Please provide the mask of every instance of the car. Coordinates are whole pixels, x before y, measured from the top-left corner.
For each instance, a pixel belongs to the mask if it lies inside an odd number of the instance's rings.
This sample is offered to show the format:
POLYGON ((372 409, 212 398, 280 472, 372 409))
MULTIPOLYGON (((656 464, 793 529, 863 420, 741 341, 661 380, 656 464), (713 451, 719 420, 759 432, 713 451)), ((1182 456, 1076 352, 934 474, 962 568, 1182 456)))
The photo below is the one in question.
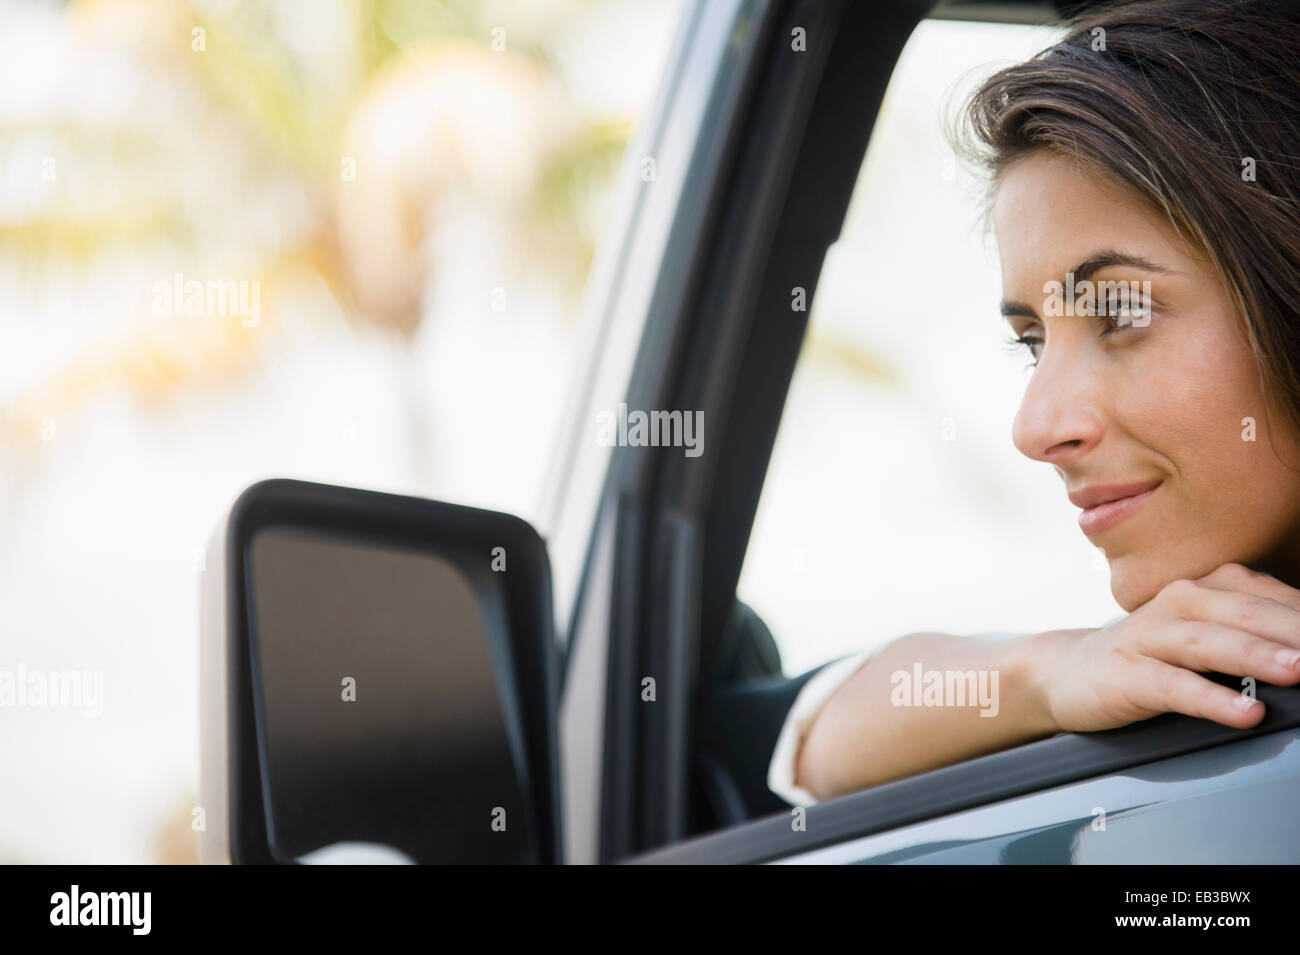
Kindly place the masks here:
POLYGON ((201 800, 211 821, 200 842, 204 862, 292 862, 328 843, 383 842, 413 861, 502 861, 556 863, 1248 863, 1300 861, 1300 834, 1292 809, 1300 768, 1300 691, 1260 685, 1268 716, 1246 731, 1172 713, 1108 732, 1060 735, 807 806, 789 806, 766 787, 766 767, 786 712, 815 670, 787 677, 768 627, 735 592, 809 312, 791 308, 792 293, 814 297, 828 247, 837 239, 890 76, 909 35, 924 17, 1039 23, 1064 11, 1047 3, 808 0, 694 0, 686 4, 657 99, 623 162, 631 170, 653 157, 655 176, 630 176, 588 283, 591 346, 554 463, 544 538, 518 518, 442 502, 292 481, 258 483, 239 499, 214 540, 203 604, 201 800), (597 416, 691 409, 706 423, 699 455, 668 442, 595 441, 597 416), (350 678, 340 660, 361 668, 384 645, 388 667, 350 678), (391 711, 340 717, 368 699, 394 703, 391 711), (417 647, 410 626, 438 632, 417 647), (367 637, 340 627, 365 619, 367 637), (418 677, 428 692, 405 696, 418 677))

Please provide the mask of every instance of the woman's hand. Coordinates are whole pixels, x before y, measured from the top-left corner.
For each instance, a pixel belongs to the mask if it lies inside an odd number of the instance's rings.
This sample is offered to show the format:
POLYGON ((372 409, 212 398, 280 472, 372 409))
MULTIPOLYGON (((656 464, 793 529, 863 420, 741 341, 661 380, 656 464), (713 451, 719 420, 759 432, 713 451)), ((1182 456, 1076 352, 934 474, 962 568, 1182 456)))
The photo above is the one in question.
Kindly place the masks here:
POLYGON ((1230 562, 1198 580, 1177 579, 1127 617, 1099 630, 1059 632, 1039 635, 1049 652, 1038 676, 1040 704, 1060 731, 1095 731, 1121 726, 1166 712, 1177 712, 1240 728, 1253 726, 1263 718, 1264 705, 1251 697, 1198 675, 1214 671, 1279 685, 1300 683, 1300 591, 1270 576, 1230 562))
POLYGON ((796 760, 795 781, 821 799, 896 779, 1064 731, 1094 731, 1122 726, 1167 712, 1178 712, 1239 728, 1254 726, 1263 718, 1264 705, 1239 691, 1210 681, 1199 673, 1218 672, 1281 685, 1300 683, 1300 590, 1238 564, 1225 564, 1204 578, 1175 581, 1127 617, 1102 629, 1061 630, 1002 640, 983 640, 938 633, 917 633, 904 636, 877 651, 826 702, 808 730, 796 760), (984 718, 976 706, 898 706, 892 693, 894 674, 919 667, 925 672, 998 672, 1000 704, 996 718, 984 718))

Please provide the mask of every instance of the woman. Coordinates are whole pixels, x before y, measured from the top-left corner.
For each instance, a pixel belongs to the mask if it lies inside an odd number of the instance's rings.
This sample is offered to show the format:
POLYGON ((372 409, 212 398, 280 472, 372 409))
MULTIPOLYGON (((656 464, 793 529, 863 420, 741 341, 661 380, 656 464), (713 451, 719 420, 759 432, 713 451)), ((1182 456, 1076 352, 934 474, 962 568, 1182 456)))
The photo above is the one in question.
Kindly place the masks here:
POLYGON ((991 219, 1000 253, 1006 320, 1035 367, 1012 429, 1018 451, 1057 470, 1087 538, 1108 556, 1113 594, 1127 615, 1099 629, 1062 630, 993 641, 922 632, 833 665, 808 682, 786 721, 768 773, 771 788, 793 804, 810 802, 1065 731, 1096 731, 1174 711, 1244 729, 1264 718, 1251 681, 1291 686, 1300 681, 1300 335, 1300 32, 1291 3, 1268 0, 1195 0, 1115 6, 1076 22, 1064 40, 1025 63, 1002 70, 977 89, 964 113, 969 145, 990 172, 991 219), (995 698, 921 706, 912 675, 974 673, 995 698), (1201 676, 1212 671, 1242 677, 1242 692, 1201 676))

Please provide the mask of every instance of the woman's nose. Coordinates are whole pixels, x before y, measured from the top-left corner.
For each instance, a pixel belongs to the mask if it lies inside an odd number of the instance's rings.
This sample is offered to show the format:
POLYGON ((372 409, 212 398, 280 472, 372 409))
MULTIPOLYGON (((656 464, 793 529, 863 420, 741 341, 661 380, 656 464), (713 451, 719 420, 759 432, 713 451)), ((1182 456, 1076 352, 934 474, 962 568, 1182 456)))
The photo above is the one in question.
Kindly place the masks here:
POLYGON ((1040 363, 1028 385, 1013 424, 1013 442, 1021 453, 1032 459, 1058 465, 1077 460, 1099 443, 1103 432, 1103 417, 1088 376, 1084 369, 1056 363, 1053 368, 1040 363))

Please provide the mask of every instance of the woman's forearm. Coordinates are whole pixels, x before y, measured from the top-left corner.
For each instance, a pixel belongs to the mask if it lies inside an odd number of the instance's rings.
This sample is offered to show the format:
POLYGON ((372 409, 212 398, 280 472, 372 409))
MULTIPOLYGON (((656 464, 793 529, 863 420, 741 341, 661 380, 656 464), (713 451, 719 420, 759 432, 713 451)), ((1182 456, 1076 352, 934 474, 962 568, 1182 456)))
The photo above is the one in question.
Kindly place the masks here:
POLYGON ((900 638, 875 654, 830 698, 812 724, 799 753, 795 781, 821 799, 918 773, 1050 735, 1058 731, 1041 693, 1041 675, 1070 641, 1089 630, 1070 630, 994 640, 921 632, 900 638))

